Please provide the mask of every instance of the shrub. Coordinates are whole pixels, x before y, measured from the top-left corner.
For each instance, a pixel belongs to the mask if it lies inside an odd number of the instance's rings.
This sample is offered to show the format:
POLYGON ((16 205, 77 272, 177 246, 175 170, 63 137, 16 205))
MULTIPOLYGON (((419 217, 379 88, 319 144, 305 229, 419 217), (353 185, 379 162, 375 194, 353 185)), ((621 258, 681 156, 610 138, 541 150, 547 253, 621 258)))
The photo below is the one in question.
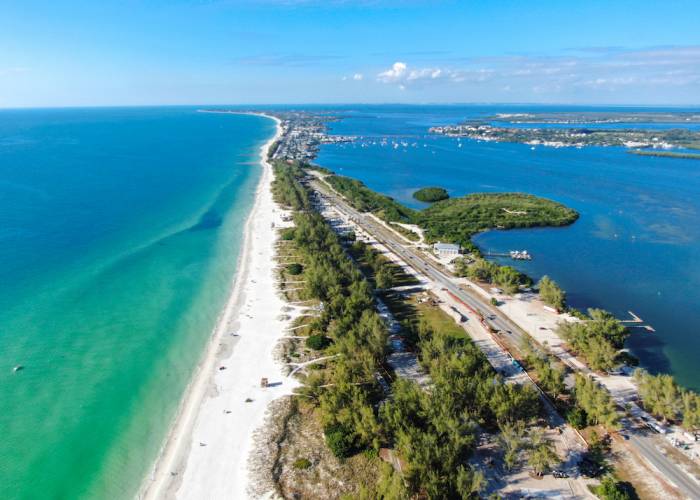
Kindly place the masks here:
POLYGON ((318 334, 309 336, 306 340, 306 346, 312 349, 317 350, 322 350, 330 344, 330 340, 328 337, 318 334))
POLYGON ((351 434, 344 426, 337 424, 338 425, 327 426, 324 431, 326 442, 329 448, 334 455, 339 458, 344 458, 349 456, 353 448, 353 440, 351 434))
POLYGON ((585 411, 581 407, 576 406, 569 411, 567 415, 567 422, 575 428, 578 429, 582 429, 586 427, 588 422, 588 417, 585 411))
POLYGON ((498 306, 499 304, 498 300, 496 298, 492 297, 490 300, 490 303, 494 306, 498 306))
POLYGON ((303 271, 303 267, 301 264, 297 263, 292 263, 287 266, 287 272, 292 275, 298 275, 302 273, 303 271))
POLYGON ((284 240, 293 240, 294 238, 295 233, 295 229, 293 228, 286 228, 281 231, 281 239, 284 240))
POLYGON ((295 469, 304 470, 310 468, 312 464, 311 463, 308 459, 304 458, 299 458, 293 462, 293 466, 295 469))
POLYGON ((628 483, 624 483, 616 480, 612 475, 607 475, 602 481, 600 486, 597 489, 597 495, 603 500, 631 500, 637 497, 632 486, 628 483))

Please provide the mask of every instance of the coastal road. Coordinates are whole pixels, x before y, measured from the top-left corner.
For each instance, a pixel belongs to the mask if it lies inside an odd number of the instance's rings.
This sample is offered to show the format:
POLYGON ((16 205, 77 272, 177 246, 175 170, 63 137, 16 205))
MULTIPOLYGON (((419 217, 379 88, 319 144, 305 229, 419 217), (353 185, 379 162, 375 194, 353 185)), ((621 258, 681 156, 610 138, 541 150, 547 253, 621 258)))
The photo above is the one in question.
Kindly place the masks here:
POLYGON ((634 447, 664 478, 678 489, 689 498, 694 499, 700 498, 700 486, 684 471, 671 461, 658 449, 654 439, 648 436, 639 433, 629 435, 629 441, 634 447))
MULTIPOLYGON (((313 179, 312 184, 315 190, 321 193, 333 203, 337 210, 354 222, 418 272, 437 283, 444 289, 485 319, 489 325, 516 342, 529 337, 523 330, 500 311, 492 307, 480 296, 470 293, 459 286, 446 274, 433 263, 403 241, 391 230, 385 227, 372 218, 356 210, 337 194, 323 181, 313 179)), ((658 469, 664 477, 690 498, 700 499, 700 486, 689 475, 657 449, 651 438, 631 432, 628 444, 658 469)), ((582 372, 590 374, 593 373, 586 367, 582 372)))

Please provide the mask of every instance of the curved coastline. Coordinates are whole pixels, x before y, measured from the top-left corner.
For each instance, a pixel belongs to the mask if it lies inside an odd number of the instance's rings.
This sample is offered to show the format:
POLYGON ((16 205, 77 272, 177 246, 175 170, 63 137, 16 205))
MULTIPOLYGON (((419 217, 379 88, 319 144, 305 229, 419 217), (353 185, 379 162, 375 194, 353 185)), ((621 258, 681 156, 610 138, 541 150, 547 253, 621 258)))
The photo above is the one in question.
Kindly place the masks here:
MULTIPOLYGON (((274 364, 281 373, 281 366, 273 359, 272 351, 283 331, 283 326, 259 336, 242 334, 246 326, 241 324, 244 319, 255 325, 254 313, 245 310, 247 298, 270 296, 270 287, 274 287, 274 280, 258 278, 273 278, 274 260, 270 258, 274 251, 275 233, 272 224, 276 207, 271 196, 272 167, 267 160, 270 148, 279 138, 282 132, 280 119, 263 113, 245 113, 265 117, 276 122, 276 133, 260 149, 262 173, 256 191, 255 201, 244 226, 244 240, 229 297, 182 398, 158 457, 142 483, 136 498, 150 499, 154 498, 193 497, 213 486, 208 482, 202 481, 202 474, 207 474, 211 459, 198 452, 207 445, 199 440, 199 447, 194 447, 195 430, 211 435, 222 444, 225 430, 218 420, 231 414, 234 410, 225 410, 214 417, 207 407, 213 399, 223 399, 224 392, 236 393, 247 390, 257 377, 253 369, 249 374, 241 363, 224 371, 222 367, 241 351, 254 351, 249 354, 263 355, 265 359, 248 359, 259 368, 272 369, 274 364), (190 486, 182 493, 183 486, 190 486), (191 474, 196 477, 184 479, 191 474)), ((245 418, 246 424, 233 438, 240 443, 226 454, 217 456, 217 460, 225 465, 229 472, 223 479, 222 488, 244 493, 247 486, 247 457, 252 446, 253 432, 263 421, 268 402, 289 392, 291 388, 281 384, 276 389, 267 391, 264 397, 255 400, 234 417, 245 418)), ((274 292, 269 301, 278 300, 280 304, 266 304, 268 312, 277 322, 283 304, 274 292)))

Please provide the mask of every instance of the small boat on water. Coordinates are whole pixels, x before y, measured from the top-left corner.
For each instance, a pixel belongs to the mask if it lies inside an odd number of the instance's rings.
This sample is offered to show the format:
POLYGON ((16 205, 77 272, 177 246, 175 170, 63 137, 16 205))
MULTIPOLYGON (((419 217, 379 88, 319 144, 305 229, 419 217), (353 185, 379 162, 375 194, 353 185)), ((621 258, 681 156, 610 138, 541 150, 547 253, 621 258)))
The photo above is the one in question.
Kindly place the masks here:
POLYGON ((519 251, 515 250, 509 252, 510 257, 515 260, 532 260, 532 255, 527 252, 527 250, 519 251))
POLYGON ((24 369, 23 365, 17 365, 13 368, 13 372, 17 372, 22 370, 24 369))

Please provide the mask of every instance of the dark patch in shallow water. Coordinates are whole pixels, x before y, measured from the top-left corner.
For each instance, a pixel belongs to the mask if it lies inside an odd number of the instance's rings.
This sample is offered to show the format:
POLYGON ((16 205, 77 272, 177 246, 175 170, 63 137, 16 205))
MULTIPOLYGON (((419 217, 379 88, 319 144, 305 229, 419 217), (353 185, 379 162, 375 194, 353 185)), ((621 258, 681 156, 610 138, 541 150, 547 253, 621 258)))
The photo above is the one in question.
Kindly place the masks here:
POLYGON ((663 349, 666 344, 659 335, 640 331, 639 329, 633 328, 632 333, 626 343, 640 360, 641 364, 650 372, 655 374, 662 373, 673 373, 672 367, 670 361, 663 351, 663 349))
POLYGON ((209 210, 204 214, 202 215, 197 223, 189 228, 188 229, 189 232, 204 230, 213 229, 217 228, 221 226, 223 222, 223 218, 220 214, 213 210, 209 210))

